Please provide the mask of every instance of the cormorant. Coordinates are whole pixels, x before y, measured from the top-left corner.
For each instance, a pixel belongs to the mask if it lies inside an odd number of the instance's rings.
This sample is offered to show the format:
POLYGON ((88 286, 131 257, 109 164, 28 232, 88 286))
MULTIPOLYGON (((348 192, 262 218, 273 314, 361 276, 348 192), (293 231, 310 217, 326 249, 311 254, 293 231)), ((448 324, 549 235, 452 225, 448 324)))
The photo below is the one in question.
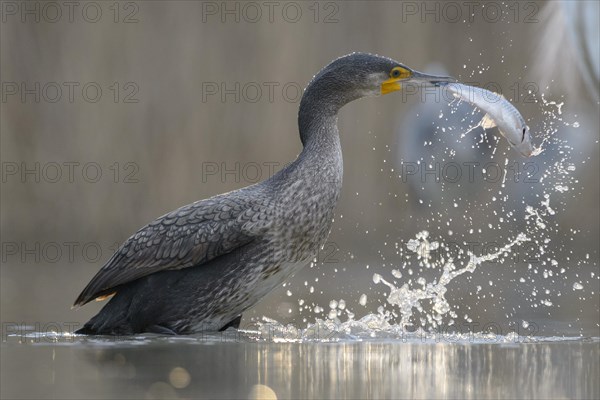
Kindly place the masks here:
POLYGON ((342 155, 337 125, 337 114, 341 107, 354 100, 367 96, 376 96, 400 90, 405 83, 434 84, 455 80, 446 77, 423 74, 389 58, 363 53, 354 53, 334 60, 317 74, 307 86, 300 103, 298 122, 303 150, 294 162, 268 179, 259 183, 184 206, 155 220, 139 230, 126 241, 91 280, 76 300, 74 306, 81 306, 92 300, 112 297, 101 311, 75 333, 123 335, 146 332, 169 334, 187 334, 205 331, 216 331, 239 326, 242 313, 312 260, 328 236, 342 183, 342 155))

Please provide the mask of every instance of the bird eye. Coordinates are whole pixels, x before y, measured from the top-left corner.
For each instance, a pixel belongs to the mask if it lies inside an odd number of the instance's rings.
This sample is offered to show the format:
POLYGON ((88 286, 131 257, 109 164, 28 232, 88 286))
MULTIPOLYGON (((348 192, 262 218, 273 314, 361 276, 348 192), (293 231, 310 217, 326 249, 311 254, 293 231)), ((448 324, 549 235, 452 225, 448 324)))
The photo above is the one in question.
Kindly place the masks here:
POLYGON ((390 75, 392 78, 396 78, 400 77, 401 73, 400 69, 396 67, 397 68, 392 69, 390 75))

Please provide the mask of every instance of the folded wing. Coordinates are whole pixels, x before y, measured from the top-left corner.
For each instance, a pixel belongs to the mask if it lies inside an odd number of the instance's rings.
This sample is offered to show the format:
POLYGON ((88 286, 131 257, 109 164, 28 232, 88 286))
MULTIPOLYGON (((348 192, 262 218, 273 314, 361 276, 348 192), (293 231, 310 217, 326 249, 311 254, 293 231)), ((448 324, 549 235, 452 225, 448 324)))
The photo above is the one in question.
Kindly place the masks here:
POLYGON ((226 254, 259 238, 267 232, 271 224, 272 209, 268 199, 261 199, 259 195, 245 196, 240 192, 232 192, 204 200, 184 206, 157 219, 139 230, 126 241, 91 280, 75 301, 74 306, 80 306, 94 299, 116 292, 119 286, 156 272, 198 266, 222 255, 226 254))

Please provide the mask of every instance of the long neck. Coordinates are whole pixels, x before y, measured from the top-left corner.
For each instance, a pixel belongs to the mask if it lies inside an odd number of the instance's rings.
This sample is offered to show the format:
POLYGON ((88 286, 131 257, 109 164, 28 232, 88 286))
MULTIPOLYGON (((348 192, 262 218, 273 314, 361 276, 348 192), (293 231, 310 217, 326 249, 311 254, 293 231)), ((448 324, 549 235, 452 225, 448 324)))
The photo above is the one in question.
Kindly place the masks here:
POLYGON ((311 182, 312 189, 318 191, 323 195, 329 196, 325 193, 332 193, 331 206, 334 206, 341 187, 343 171, 343 160, 337 122, 337 114, 341 106, 335 99, 328 99, 322 96, 318 96, 314 86, 309 86, 302 99, 298 118, 300 137, 304 147, 298 158, 289 172, 292 175, 300 176, 303 180, 311 182))
POLYGON ((324 191, 335 188, 339 192, 343 171, 343 163, 340 142, 337 125, 337 113, 343 104, 339 104, 339 99, 328 99, 324 96, 319 96, 318 88, 313 80, 306 90, 301 101, 298 119, 300 135, 304 148, 296 160, 273 176, 271 180, 277 182, 287 189, 291 183, 297 180, 314 182, 308 187, 313 189, 320 187, 320 183, 326 183, 324 191))
POLYGON ((337 114, 341 107, 358 97, 351 94, 341 88, 337 87, 339 84, 332 80, 327 78, 327 73, 317 77, 309 84, 304 93, 300 103, 298 118, 298 123, 300 136, 302 143, 305 148, 312 147, 316 144, 326 144, 336 141, 338 133, 337 128, 337 114))
POLYGON ((300 137, 304 148, 296 160, 278 173, 272 177, 272 181, 278 182, 285 186, 289 186, 294 179, 309 180, 313 181, 312 189, 318 187, 320 183, 325 183, 324 191, 334 188, 336 193, 340 191, 343 172, 343 161, 337 123, 337 114, 341 107, 360 96, 340 89, 345 85, 327 76, 327 71, 323 71, 313 79, 304 92, 300 105, 298 117, 298 122, 300 137))
POLYGON ((324 162, 328 159, 333 158, 341 158, 341 150, 337 125, 337 114, 342 105, 339 98, 334 98, 328 97, 320 88, 319 81, 311 83, 306 90, 301 100, 298 117, 298 124, 301 141, 304 147, 299 159, 307 159, 318 158, 324 162))

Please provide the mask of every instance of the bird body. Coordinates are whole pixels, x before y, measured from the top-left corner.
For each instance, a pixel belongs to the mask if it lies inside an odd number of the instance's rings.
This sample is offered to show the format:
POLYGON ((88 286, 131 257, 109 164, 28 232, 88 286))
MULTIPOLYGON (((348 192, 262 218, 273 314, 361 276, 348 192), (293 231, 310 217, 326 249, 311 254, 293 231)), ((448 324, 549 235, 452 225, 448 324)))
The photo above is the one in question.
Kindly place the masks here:
POLYGON ((190 204, 164 215, 139 230, 124 243, 89 283, 76 300, 75 306, 80 306, 92 300, 113 295, 108 304, 76 333, 89 334, 131 334, 141 332, 183 334, 221 330, 230 326, 238 327, 242 313, 312 260, 328 237, 342 184, 343 162, 337 126, 337 113, 346 103, 367 95, 376 95, 400 89, 400 82, 418 74, 420 79, 444 81, 450 78, 427 76, 413 71, 391 59, 362 53, 354 53, 335 60, 317 74, 309 84, 301 100, 298 121, 303 150, 294 162, 265 181, 190 204))
POLYGON ((294 165, 261 183, 190 204, 161 217, 141 229, 123 244, 107 265, 107 272, 91 282, 78 299, 76 304, 82 304, 127 283, 133 283, 124 290, 119 289, 107 308, 121 309, 132 308, 126 313, 102 312, 90 322, 94 329, 104 333, 104 326, 111 327, 107 333, 130 334, 154 325, 165 327, 177 333, 186 333, 218 330, 236 317, 314 258, 327 237, 332 223, 334 208, 340 193, 342 168, 340 151, 339 162, 315 164, 318 160, 305 160, 302 155, 298 164, 310 166, 311 174, 294 165), (158 307, 150 313, 137 312, 156 303, 158 307), (132 316, 140 316, 149 314, 132 324, 132 316), (307 191, 305 187, 313 187, 315 191, 307 191), (155 315, 162 315, 163 319, 157 320, 155 315))

